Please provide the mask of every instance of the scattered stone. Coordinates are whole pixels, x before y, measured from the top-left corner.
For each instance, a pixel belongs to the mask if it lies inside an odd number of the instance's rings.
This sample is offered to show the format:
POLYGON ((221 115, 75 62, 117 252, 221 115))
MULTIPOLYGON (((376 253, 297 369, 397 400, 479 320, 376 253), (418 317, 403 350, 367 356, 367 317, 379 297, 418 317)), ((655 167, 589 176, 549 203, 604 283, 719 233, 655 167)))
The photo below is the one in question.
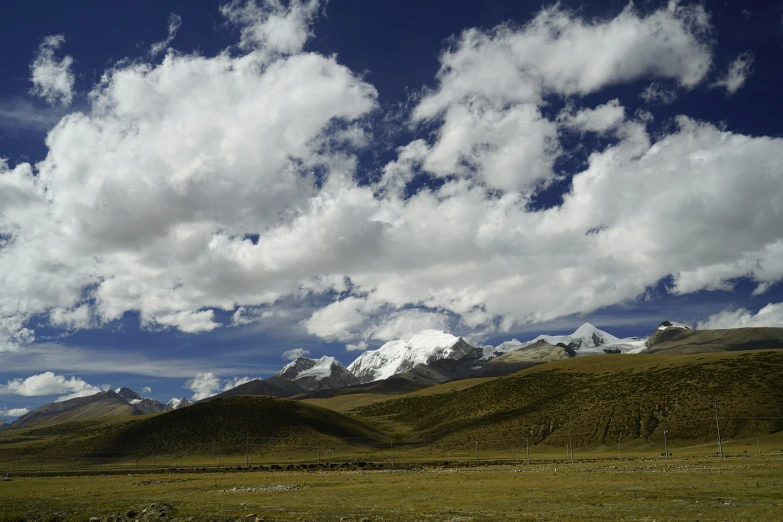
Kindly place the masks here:
POLYGON ((295 484, 293 485, 275 485, 261 486, 235 487, 223 490, 218 490, 217 493, 222 494, 251 493, 266 492, 295 490, 300 488, 300 486, 295 484))

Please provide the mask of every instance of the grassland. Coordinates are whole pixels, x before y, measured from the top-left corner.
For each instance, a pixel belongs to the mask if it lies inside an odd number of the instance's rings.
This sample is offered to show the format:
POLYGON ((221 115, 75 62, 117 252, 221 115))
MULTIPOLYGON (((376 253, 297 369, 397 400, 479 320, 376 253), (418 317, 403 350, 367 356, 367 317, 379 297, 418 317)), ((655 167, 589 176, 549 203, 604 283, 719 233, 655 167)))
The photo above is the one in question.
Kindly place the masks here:
POLYGON ((40 477, 15 477, 12 481, 0 483, 0 520, 85 520, 95 516, 108 520, 127 520, 125 513, 132 509, 138 513, 151 503, 168 503, 175 509, 174 515, 178 520, 391 521, 436 520, 468 521, 517 520, 778 520, 783 506, 783 459, 747 457, 725 459, 681 458, 670 460, 579 462, 552 462, 544 464, 391 470, 271 471, 204 473, 128 474, 104 476, 40 477), (104 517, 110 513, 119 513, 119 518, 104 517))
POLYGON ((528 437, 537 442, 566 445, 571 437, 574 446, 608 445, 640 439, 647 442, 663 439, 663 431, 668 429, 670 441, 684 441, 691 445, 716 439, 714 398, 718 400, 721 434, 728 439, 780 431, 783 427, 783 351, 752 351, 690 355, 617 355, 569 359, 535 367, 454 393, 425 396, 409 396, 364 406, 356 412, 364 419, 387 431, 405 433, 414 438, 467 443, 471 441, 528 437))
POLYGON ((273 444, 301 446, 309 439, 317 438, 325 444, 355 440, 371 445, 380 440, 385 440, 385 435, 360 420, 330 410, 292 400, 258 396, 237 396, 213 400, 162 414, 149 415, 130 419, 120 418, 95 419, 61 424, 49 427, 5 431, 0 434, 0 459, 40 457, 46 458, 83 456, 100 457, 145 456, 159 454, 202 455, 245 454, 247 437, 252 437, 258 446, 273 444))

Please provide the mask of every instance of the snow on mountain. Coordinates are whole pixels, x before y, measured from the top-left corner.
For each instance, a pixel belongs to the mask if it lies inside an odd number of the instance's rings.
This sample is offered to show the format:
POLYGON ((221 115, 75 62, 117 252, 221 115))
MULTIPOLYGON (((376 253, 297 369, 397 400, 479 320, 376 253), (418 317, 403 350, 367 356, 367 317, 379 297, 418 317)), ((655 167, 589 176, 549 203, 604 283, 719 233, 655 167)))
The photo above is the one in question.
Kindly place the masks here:
POLYGON ((620 339, 585 322, 571 335, 541 335, 529 341, 523 342, 513 339, 497 346, 493 352, 493 357, 518 350, 542 340, 552 345, 562 344, 573 350, 578 355, 586 355, 610 353, 639 353, 646 348, 644 339, 634 337, 620 339))
POLYGON ((175 398, 177 397, 173 398, 166 403, 166 411, 174 410, 191 404, 184 395, 181 399, 175 398))
POLYGON ((319 359, 300 357, 285 366, 277 375, 295 383, 304 389, 310 390, 332 388, 347 386, 358 383, 353 375, 334 357, 324 356, 319 359))
POLYGON ((166 410, 166 405, 154 399, 141 397, 137 392, 127 387, 116 388, 115 392, 128 403, 135 406, 141 413, 154 413, 161 412, 166 410))
POLYGON ((352 363, 348 366, 348 370, 362 383, 385 379, 397 374, 405 372, 420 364, 426 364, 430 361, 449 358, 456 359, 463 356, 474 348, 460 338, 438 330, 424 330, 413 336, 407 343, 401 339, 390 341, 376 350, 370 350, 363 353, 352 363))
POLYGON ((689 329, 691 328, 683 324, 672 321, 663 321, 657 328, 658 331, 666 330, 668 328, 689 329))
POLYGON ((130 388, 126 387, 120 387, 115 390, 115 392, 128 402, 135 400, 141 401, 142 397, 138 393, 130 388))

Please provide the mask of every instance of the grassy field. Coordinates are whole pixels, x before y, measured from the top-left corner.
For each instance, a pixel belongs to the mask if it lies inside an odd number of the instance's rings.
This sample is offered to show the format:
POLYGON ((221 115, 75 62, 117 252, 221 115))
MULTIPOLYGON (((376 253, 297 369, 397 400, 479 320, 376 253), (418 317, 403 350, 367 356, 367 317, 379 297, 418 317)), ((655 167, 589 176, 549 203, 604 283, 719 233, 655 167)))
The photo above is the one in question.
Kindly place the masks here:
POLYGON ((783 504, 783 458, 771 456, 760 457, 718 458, 677 457, 668 461, 662 459, 555 462, 527 465, 419 468, 390 470, 273 471, 136 474, 54 477, 15 477, 9 482, 0 482, 0 520, 85 520, 96 516, 108 520, 122 520, 129 509, 138 512, 153 503, 167 503, 175 509, 173 516, 181 520, 216 520, 401 521, 428 520, 475 521, 512 520, 779 520, 783 504), (105 516, 111 513, 119 513, 116 519, 105 516))
POLYGON ((752 351, 688 355, 617 355, 575 358, 542 365, 507 376, 481 383, 461 391, 432 395, 407 396, 363 406, 356 411, 361 418, 387 432, 405 433, 421 439, 469 443, 472 439, 489 440, 529 436, 538 442, 566 445, 571 434, 574 446, 609 445, 638 439, 663 441, 663 431, 668 430, 670 440, 683 440, 690 444, 716 439, 716 427, 713 400, 717 398, 722 435, 732 438, 779 432, 783 427, 783 351, 752 351))

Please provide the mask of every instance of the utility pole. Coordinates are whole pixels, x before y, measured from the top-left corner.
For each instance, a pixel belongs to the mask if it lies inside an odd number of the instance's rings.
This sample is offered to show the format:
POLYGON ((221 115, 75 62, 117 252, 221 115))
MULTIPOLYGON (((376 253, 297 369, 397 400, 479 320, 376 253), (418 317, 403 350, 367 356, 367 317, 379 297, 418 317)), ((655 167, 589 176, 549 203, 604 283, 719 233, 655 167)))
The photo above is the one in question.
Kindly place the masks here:
POLYGON ((527 461, 528 466, 530 463, 530 457, 529 446, 528 437, 525 438, 526 442, 526 445, 527 461))
POLYGON ((665 450, 666 460, 670 459, 669 458, 668 445, 667 440, 667 436, 668 430, 664 428, 663 433, 664 434, 665 450))
POLYGON ((571 432, 569 430, 569 445, 571 460, 572 465, 574 462, 573 449, 571 432))
POLYGON ((719 420, 718 414, 717 399, 714 397, 713 399, 715 411, 715 415, 717 432, 717 440, 718 444, 719 454, 722 459, 723 456, 722 449, 722 445, 720 433, 719 420))

